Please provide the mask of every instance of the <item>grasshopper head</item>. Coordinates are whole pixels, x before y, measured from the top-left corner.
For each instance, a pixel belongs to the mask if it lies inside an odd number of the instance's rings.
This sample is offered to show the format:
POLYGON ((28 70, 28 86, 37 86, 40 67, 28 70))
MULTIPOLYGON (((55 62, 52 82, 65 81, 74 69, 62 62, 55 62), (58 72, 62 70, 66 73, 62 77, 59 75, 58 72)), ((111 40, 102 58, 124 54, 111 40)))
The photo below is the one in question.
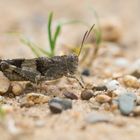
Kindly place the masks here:
POLYGON ((78 56, 74 54, 71 54, 67 56, 67 66, 69 74, 75 74, 76 71, 78 66, 78 56))

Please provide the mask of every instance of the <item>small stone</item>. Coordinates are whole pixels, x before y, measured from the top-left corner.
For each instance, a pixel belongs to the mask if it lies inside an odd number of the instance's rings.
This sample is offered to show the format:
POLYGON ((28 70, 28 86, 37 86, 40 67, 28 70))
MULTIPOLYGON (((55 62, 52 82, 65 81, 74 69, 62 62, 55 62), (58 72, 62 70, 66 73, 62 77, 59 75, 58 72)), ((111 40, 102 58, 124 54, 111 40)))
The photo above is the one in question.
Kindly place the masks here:
POLYGON ((57 113, 61 113, 63 109, 63 106, 59 103, 53 102, 49 104, 49 109, 50 107, 51 112, 56 114, 57 113))
POLYGON ((96 112, 92 112, 90 113, 86 116, 85 121, 88 123, 92 123, 92 124, 104 122, 111 122, 111 120, 109 116, 101 113, 96 112))
POLYGON ((89 69, 84 69, 82 73, 82 75, 86 76, 90 76, 90 72, 89 69))
POLYGON ((24 90, 21 84, 17 83, 12 83, 11 88, 12 86, 12 93, 16 96, 17 96, 23 93, 23 89, 24 90))
POLYGON ((93 97, 93 91, 91 90, 83 90, 81 93, 81 99, 84 100, 88 100, 93 97))
POLYGON ((110 102, 111 101, 111 97, 110 97, 106 95, 97 95, 95 98, 97 102, 102 103, 110 102))
POLYGON ((29 94, 25 95, 25 97, 23 97, 22 101, 21 99, 21 106, 28 106, 26 107, 36 104, 41 104, 48 103, 50 99, 50 97, 39 93, 27 93, 29 94))
POLYGON ((71 109, 72 107, 72 101, 69 99, 64 99, 57 97, 53 98, 51 101, 50 99, 49 106, 49 107, 52 113, 60 113, 64 110, 71 109))
POLYGON ((126 86, 134 88, 140 88, 140 81, 135 77, 130 75, 126 75, 125 77, 124 75, 123 81, 126 86))
POLYGON ((4 75, 0 70, 0 94, 2 95, 7 92, 10 86, 10 82, 9 79, 5 76, 4 75))
POLYGON ((134 115, 139 116, 140 114, 140 106, 136 106, 133 111, 134 115))
POLYGON ((65 92, 64 95, 65 97, 70 99, 73 100, 77 100, 78 98, 74 93, 70 92, 65 92))
POLYGON ((111 91, 115 90, 120 87, 120 85, 118 81, 116 80, 110 80, 106 82, 106 86, 109 91, 111 91))
POLYGON ((100 86, 95 86, 91 89, 94 91, 107 91, 107 87, 104 85, 100 86))
POLYGON ((132 112, 135 107, 136 103, 136 95, 133 93, 123 93, 125 94, 121 94, 118 99, 119 107, 120 110, 123 115, 128 115, 132 112))

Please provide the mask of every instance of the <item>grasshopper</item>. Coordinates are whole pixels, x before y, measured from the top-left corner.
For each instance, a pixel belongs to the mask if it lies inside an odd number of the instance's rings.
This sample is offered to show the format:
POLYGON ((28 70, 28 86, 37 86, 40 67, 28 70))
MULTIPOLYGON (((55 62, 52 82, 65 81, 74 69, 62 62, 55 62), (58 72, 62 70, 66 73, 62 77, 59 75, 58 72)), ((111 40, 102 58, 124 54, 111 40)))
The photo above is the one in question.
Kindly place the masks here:
POLYGON ((31 81, 31 82, 39 84, 40 82, 45 81, 55 80, 60 78, 64 76, 67 77, 76 79, 78 81, 82 88, 84 88, 84 87, 83 83, 75 76, 78 66, 78 58, 81 52, 85 39, 88 37, 94 26, 94 24, 90 29, 90 30, 85 32, 81 45, 80 50, 78 55, 74 54, 59 56, 55 56, 51 58, 45 57, 41 57, 30 59, 20 59, 22 58, 17 59, 5 60, 0 60, 0 71, 2 71, 7 78, 12 81, 31 81))

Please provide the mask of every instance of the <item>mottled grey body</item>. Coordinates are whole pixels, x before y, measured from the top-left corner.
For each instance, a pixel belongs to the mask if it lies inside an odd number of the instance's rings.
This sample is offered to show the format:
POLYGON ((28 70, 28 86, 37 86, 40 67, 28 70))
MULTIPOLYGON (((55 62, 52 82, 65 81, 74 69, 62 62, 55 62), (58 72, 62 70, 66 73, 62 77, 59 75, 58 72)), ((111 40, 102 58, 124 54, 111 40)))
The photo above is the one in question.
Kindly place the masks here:
POLYGON ((42 81, 46 81, 53 80, 60 78, 64 76, 68 77, 74 75, 77 69, 78 65, 78 59, 77 55, 71 54, 72 55, 55 56, 51 58, 43 57, 36 58, 30 59, 20 59, 4 60, 0 60, 0 71, 2 71, 6 77, 7 77, 12 81, 29 81, 37 83, 42 81))

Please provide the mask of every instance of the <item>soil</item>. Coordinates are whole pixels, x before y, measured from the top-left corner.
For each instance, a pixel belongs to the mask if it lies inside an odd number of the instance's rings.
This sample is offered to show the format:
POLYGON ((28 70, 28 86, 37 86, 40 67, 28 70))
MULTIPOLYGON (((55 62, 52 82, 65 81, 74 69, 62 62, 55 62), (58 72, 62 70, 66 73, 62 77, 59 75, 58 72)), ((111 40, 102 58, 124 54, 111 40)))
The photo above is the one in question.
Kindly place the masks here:
MULTIPOLYGON (((14 33, 20 32, 42 46, 49 46, 47 38, 46 28, 47 18, 50 11, 54 11, 54 26, 61 20, 70 20, 75 19, 82 20, 91 25, 94 23, 97 24, 93 11, 90 6, 94 8, 98 14, 101 24, 107 26, 115 22, 114 30, 117 30, 117 36, 113 43, 107 38, 106 41, 102 42, 98 55, 89 67, 87 64, 91 58, 90 52, 94 51, 94 47, 89 47, 88 55, 83 63, 80 62, 78 70, 82 73, 83 69, 89 69, 90 73, 89 76, 82 76, 86 86, 91 89, 92 86, 102 85, 110 80, 117 80, 124 89, 137 95, 137 97, 140 96, 140 86, 136 87, 124 83, 124 76, 129 74, 133 71, 134 63, 139 60, 140 46, 139 48, 140 43, 139 39, 140 35, 139 27, 140 21, 139 17, 140 1, 136 0, 131 1, 125 0, 121 1, 121 0, 116 1, 110 0, 91 0, 87 1, 81 0, 76 1, 72 0, 67 1, 63 0, 42 0, 38 1, 30 0, 15 0, 11 1, 7 0, 0 0, 0 16, 1 20, 0 25, 0 58, 4 59, 23 58, 33 58, 34 56, 31 50, 19 41, 19 36, 14 33)), ((83 90, 76 80, 63 77, 57 81, 50 82, 44 85, 42 91, 36 91, 32 88, 30 92, 34 92, 43 94, 51 99, 55 96, 62 98, 66 98, 63 94, 67 91, 75 94, 78 98, 78 100, 72 100, 72 109, 65 110, 58 114, 51 113, 48 103, 35 104, 27 107, 25 106, 21 106, 22 100, 28 94, 25 92, 18 96, 13 96, 11 92, 7 93, 0 97, 4 97, 3 102, 0 101, 0 104, 4 107, 6 114, 3 118, 0 118, 0 140, 26 140, 24 139, 36 140, 40 139, 43 140, 50 139, 55 140, 59 139, 64 140, 76 140, 78 139, 83 140, 87 139, 106 140, 139 140, 140 119, 139 115, 135 116, 132 112, 127 116, 121 114, 119 108, 112 110, 110 102, 102 103, 95 102, 95 93, 101 94, 97 92, 93 91, 94 96, 87 100, 82 100, 80 96, 83 90), (113 121, 111 122, 87 123, 85 119, 89 112, 93 112, 105 114, 113 121)), ((63 27, 61 34, 57 43, 57 51, 56 55, 64 54, 64 53, 68 54, 70 49, 66 49, 65 46, 70 46, 74 47, 80 45, 84 33, 88 28, 80 24, 68 25, 63 27)), ((100 93, 102 94, 106 94, 113 99, 114 97, 105 91, 100 93)), ((90 46, 94 46, 93 41, 89 39, 90 46)), ((85 52, 82 52, 80 59, 81 59, 85 52)), ((86 51, 87 48, 83 48, 83 51, 86 51)), ((137 77, 136 82, 140 81, 137 77)))

